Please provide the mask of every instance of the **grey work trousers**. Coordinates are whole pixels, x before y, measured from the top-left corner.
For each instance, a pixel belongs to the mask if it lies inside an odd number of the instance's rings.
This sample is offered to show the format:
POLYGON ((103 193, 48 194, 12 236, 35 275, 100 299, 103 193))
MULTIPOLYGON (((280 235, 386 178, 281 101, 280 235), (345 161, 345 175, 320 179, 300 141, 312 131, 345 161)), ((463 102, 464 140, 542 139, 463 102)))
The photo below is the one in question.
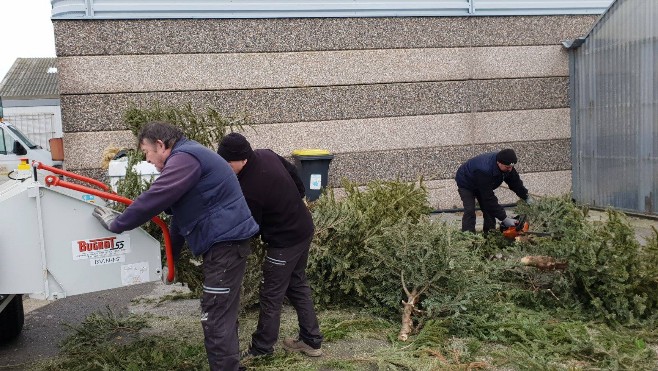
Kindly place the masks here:
POLYGON ((239 369, 238 318, 240 303, 240 291, 245 271, 247 258, 251 251, 250 242, 247 240, 216 243, 204 254, 202 267, 204 278, 201 305, 202 312, 201 321, 204 333, 204 342, 211 371, 235 371, 239 369))
POLYGON ((262 265, 263 277, 259 293, 260 307, 259 319, 256 331, 252 334, 251 353, 256 355, 271 354, 277 341, 279 333, 281 309, 285 295, 296 311, 298 317, 299 331, 299 339, 316 349, 320 349, 323 338, 321 334, 311 295, 311 290, 305 273, 312 237, 299 244, 285 248, 267 248, 267 254, 262 265))
MULTIPOLYGON (((476 218, 476 214, 475 210, 476 206, 475 202, 477 201, 481 206, 482 204, 479 193, 463 188, 458 188, 458 192, 462 201, 464 210, 462 220, 462 231, 469 231, 475 234, 476 218)), ((488 213, 484 209, 482 210, 484 219, 483 228, 483 233, 486 233, 490 230, 495 229, 496 225, 496 220, 494 216, 488 213)))

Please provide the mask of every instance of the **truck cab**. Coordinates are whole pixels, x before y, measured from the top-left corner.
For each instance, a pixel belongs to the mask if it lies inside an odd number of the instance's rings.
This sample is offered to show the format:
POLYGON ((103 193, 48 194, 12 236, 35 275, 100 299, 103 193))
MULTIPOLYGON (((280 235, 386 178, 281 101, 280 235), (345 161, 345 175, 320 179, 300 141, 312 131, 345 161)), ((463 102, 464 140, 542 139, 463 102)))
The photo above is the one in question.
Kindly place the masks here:
POLYGON ((27 158, 29 162, 38 161, 49 166, 62 167, 62 161, 53 161, 50 152, 40 146, 35 144, 31 141, 13 125, 0 119, 0 184, 8 180, 12 171, 16 169, 21 159, 27 158))

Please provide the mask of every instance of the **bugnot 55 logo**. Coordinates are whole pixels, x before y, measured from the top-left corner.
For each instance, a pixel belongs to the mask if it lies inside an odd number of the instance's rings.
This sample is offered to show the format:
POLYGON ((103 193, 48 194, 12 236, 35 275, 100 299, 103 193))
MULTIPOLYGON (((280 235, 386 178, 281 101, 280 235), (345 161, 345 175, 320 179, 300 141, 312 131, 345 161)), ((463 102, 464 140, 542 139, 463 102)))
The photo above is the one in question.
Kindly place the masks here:
POLYGON ((72 246, 73 260, 77 260, 86 259, 107 257, 126 254, 130 252, 130 240, 129 235, 118 235, 114 236, 84 240, 78 240, 72 241, 72 246))

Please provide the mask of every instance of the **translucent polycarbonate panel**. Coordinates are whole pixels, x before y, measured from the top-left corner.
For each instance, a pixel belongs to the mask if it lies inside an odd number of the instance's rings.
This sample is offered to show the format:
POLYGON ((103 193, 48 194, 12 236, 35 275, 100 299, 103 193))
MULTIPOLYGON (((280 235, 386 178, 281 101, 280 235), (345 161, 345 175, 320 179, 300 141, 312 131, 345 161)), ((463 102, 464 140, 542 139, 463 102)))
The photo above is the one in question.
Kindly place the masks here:
POLYGON ((651 1, 617 0, 591 30, 581 47, 573 51, 570 69, 572 89, 571 113, 572 117, 573 181, 574 196, 577 201, 601 207, 609 206, 635 212, 656 214, 658 210, 658 124, 658 69, 655 64, 658 59, 658 2, 651 1))

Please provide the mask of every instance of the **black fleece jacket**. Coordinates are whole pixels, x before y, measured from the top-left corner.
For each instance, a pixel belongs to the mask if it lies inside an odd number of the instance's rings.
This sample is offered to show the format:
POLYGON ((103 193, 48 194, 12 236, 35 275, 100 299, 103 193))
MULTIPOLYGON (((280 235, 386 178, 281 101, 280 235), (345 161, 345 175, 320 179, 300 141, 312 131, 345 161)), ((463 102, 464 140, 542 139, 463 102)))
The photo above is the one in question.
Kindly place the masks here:
POLYGON ((303 200, 305 193, 304 186, 294 166, 276 153, 267 149, 256 149, 247 160, 247 162, 238 175, 239 182, 248 205, 254 218, 260 227, 260 234, 264 242, 274 248, 285 248, 299 243, 312 236, 314 227, 311 215, 303 200))

